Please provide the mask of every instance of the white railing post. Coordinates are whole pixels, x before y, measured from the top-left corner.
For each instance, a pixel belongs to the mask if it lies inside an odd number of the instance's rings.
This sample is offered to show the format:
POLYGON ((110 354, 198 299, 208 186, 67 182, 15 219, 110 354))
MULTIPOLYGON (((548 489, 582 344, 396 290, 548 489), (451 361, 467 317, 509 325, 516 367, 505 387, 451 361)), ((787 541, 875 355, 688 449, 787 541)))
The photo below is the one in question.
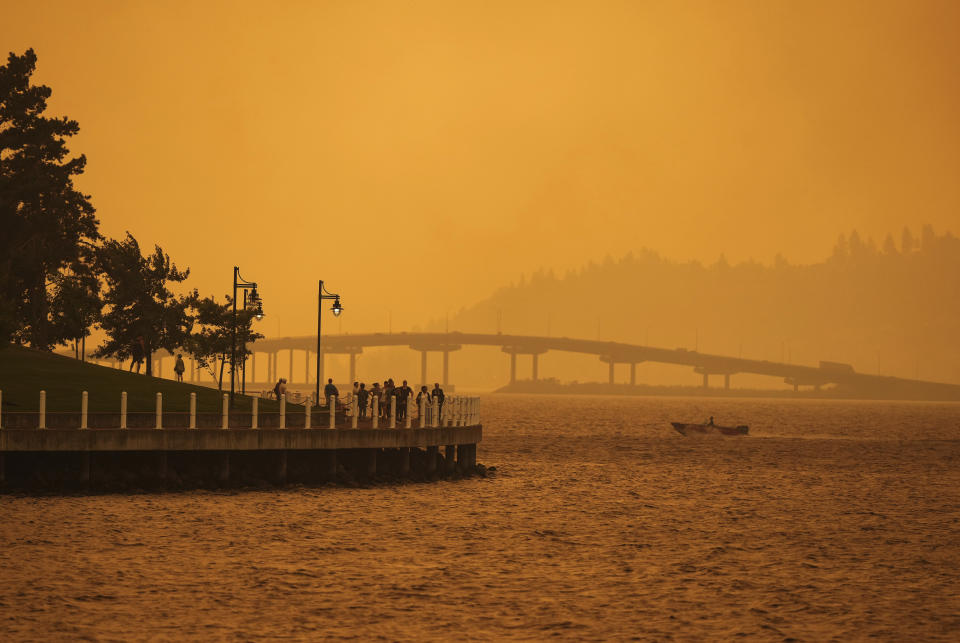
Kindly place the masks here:
POLYGON ((259 398, 255 396, 252 399, 252 406, 251 429, 258 429, 258 402, 259 398))
POLYGON ((372 400, 371 417, 372 415, 372 429, 378 429, 379 423, 379 396, 374 396, 372 400))
POLYGON ((425 398, 421 394, 421 398, 419 406, 419 428, 425 428, 426 424, 426 402, 425 398))
POLYGON ((358 415, 359 411, 358 407, 359 403, 358 397, 354 396, 351 406, 351 428, 354 429, 358 428, 358 415))
POLYGON ((337 396, 333 395, 328 399, 330 400, 328 405, 329 413, 329 429, 335 429, 336 413, 336 408, 337 396))
POLYGON ((461 407, 461 397, 457 396, 454 401, 453 414, 454 412, 454 426, 462 426, 461 407))
POLYGON ((229 411, 229 394, 223 394, 222 399, 222 416, 221 429, 228 429, 229 411))
POLYGON ((279 421, 279 429, 286 429, 286 395, 285 393, 280 396, 279 421))
POLYGON ((397 399, 396 395, 391 395, 390 398, 389 423, 389 429, 396 429, 396 415, 397 399))
POLYGON ((162 429, 162 393, 157 391, 156 396, 156 416, 155 429, 162 429))
POLYGON ((41 390, 40 393, 39 404, 38 429, 46 429, 46 394, 45 390, 41 390))
POLYGON ((197 400, 197 396, 195 392, 190 392, 190 407, 189 412, 190 416, 189 421, 189 429, 197 429, 196 416, 197 400))
POLYGON ((88 392, 83 390, 81 398, 81 414, 80 429, 87 429, 88 413, 88 392))
POLYGON ((406 409, 405 410, 405 428, 410 430, 411 424, 413 401, 412 396, 408 396, 405 402, 406 409))
POLYGON ((308 397, 304 404, 305 410, 304 429, 311 429, 311 415, 312 397, 308 396, 308 397))
POLYGON ((127 392, 123 391, 121 394, 120 405, 120 429, 127 429, 127 392))
POLYGON ((446 400, 447 411, 446 415, 444 419, 446 426, 451 427, 453 426, 454 419, 452 411, 452 407, 451 404, 452 400, 446 400))

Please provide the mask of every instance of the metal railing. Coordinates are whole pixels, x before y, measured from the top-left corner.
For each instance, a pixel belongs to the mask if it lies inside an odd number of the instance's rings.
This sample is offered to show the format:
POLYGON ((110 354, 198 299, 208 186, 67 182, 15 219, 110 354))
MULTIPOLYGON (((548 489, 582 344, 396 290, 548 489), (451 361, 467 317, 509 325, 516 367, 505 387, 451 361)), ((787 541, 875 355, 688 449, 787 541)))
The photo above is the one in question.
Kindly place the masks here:
MULTIPOLYGON (((163 393, 156 393, 154 410, 129 412, 126 391, 120 394, 119 412, 89 412, 89 396, 87 391, 82 391, 79 412, 47 412, 46 391, 40 391, 38 412, 0 413, 0 428, 48 429, 48 419, 55 420, 52 427, 69 429, 112 428, 127 429, 132 420, 133 428, 219 428, 223 429, 234 428, 305 428, 400 429, 472 426, 480 424, 480 398, 460 395, 447 396, 441 404, 434 398, 423 396, 418 405, 411 394, 403 403, 396 394, 381 408, 380 397, 371 396, 363 407, 349 393, 342 402, 332 395, 329 404, 313 405, 309 396, 303 396, 303 403, 297 404, 302 410, 287 414, 288 398, 282 394, 278 412, 259 413, 259 397, 252 397, 251 411, 238 412, 230 409, 228 394, 223 394, 220 413, 197 413, 197 393, 190 393, 189 412, 163 412, 163 393)), ((0 390, 0 409, 2 409, 2 390, 0 390)))

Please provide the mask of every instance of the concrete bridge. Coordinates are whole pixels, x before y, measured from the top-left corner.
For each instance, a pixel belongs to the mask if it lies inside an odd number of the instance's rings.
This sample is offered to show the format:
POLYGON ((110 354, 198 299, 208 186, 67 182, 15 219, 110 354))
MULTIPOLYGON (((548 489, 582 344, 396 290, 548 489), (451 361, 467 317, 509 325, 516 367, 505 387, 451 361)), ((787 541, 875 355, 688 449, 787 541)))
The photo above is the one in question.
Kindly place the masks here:
MULTIPOLYGON (((729 390, 732 376, 739 374, 762 375, 781 379, 797 391, 803 386, 818 389, 827 385, 842 387, 848 393, 871 398, 944 400, 960 400, 960 386, 950 384, 859 373, 849 364, 821 361, 817 367, 762 360, 754 360, 692 351, 681 348, 669 349, 615 342, 572 338, 497 334, 446 332, 442 333, 380 333, 325 335, 322 342, 323 355, 349 355, 350 381, 356 381, 356 358, 368 347, 401 347, 421 352, 420 385, 439 380, 448 387, 450 354, 466 346, 487 346, 498 348, 510 358, 510 384, 518 380, 518 357, 530 357, 530 379, 540 380, 539 357, 550 350, 593 355, 608 365, 608 383, 615 383, 615 370, 618 365, 629 367, 631 385, 636 385, 636 365, 647 362, 688 366, 701 376, 703 388, 710 387, 710 377, 722 377, 723 387, 729 390), (442 373, 430 379, 427 368, 429 352, 442 353, 442 373)), ((314 382, 316 335, 261 340, 249 347, 254 351, 248 363, 255 374, 257 361, 267 360, 267 378, 260 382, 273 384, 281 375, 291 383, 306 385, 314 382), (283 351, 289 351, 288 372, 280 373, 277 356, 283 351), (294 358, 297 351, 303 355, 302 361, 294 358), (303 371, 299 370, 298 362, 303 364, 303 371)), ((163 362, 172 358, 157 353, 155 375, 163 377, 163 362)), ((190 364, 186 379, 199 382, 201 373, 190 364)), ((321 381, 326 380, 321 359, 321 381)))
MULTIPOLYGON (((404 347, 421 353, 420 384, 428 384, 427 357, 430 352, 442 353, 442 373, 438 379, 445 386, 449 384, 449 355, 465 346, 487 346, 498 348, 510 357, 510 383, 516 382, 518 375, 518 356, 530 356, 530 379, 540 379, 539 357, 550 350, 594 355, 608 365, 609 383, 614 384, 616 365, 629 367, 631 385, 636 385, 636 364, 650 362, 687 366, 702 376, 702 385, 709 388, 711 376, 723 377, 723 387, 730 389, 731 377, 737 374, 752 374, 781 378, 796 391, 802 386, 818 388, 832 384, 869 397, 896 397, 910 399, 960 399, 960 386, 956 385, 858 373, 848 364, 823 361, 817 367, 725 356, 681 349, 668 349, 615 342, 570 338, 496 334, 447 332, 443 333, 383 333, 328 335, 323 337, 322 350, 324 354, 345 354, 349 356, 351 381, 356 380, 356 357, 368 347, 404 347)), ((316 335, 262 340, 250 347, 255 351, 251 362, 268 359, 268 382, 285 375, 291 383, 295 381, 294 351, 304 353, 303 383, 309 383, 315 364, 316 335), (284 350, 289 351, 289 373, 280 374, 277 367, 277 355, 284 350)))

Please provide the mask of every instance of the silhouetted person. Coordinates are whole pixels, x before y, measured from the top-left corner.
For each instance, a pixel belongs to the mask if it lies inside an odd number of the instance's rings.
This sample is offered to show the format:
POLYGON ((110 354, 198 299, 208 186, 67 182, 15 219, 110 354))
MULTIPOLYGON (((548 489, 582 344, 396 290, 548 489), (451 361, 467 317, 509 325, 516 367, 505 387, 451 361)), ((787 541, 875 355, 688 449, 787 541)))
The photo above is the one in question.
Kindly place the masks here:
POLYGON ((357 395, 358 411, 359 418, 367 418, 367 404, 370 392, 365 387, 365 383, 360 383, 357 395))
POLYGON ((397 420, 405 420, 407 413, 407 408, 408 402, 413 392, 411 388, 408 385, 406 380, 403 380, 402 386, 397 388, 396 387, 397 403, 397 420))
POLYGON ((131 357, 130 372, 133 372, 135 366, 136 368, 136 372, 140 373, 141 366, 144 361, 146 352, 143 336, 138 336, 131 346, 131 357))
POLYGON ((431 403, 430 393, 429 393, 426 385, 422 385, 420 390, 418 393, 415 401, 418 409, 418 419, 421 419, 425 414, 429 415, 431 403), (424 406, 420 406, 422 402, 424 406))
POLYGON ((375 398, 377 400, 378 408, 378 417, 381 417, 383 413, 383 400, 382 396, 383 392, 378 382, 374 382, 374 383, 370 391, 371 400, 370 398, 371 407, 375 398))
POLYGON ((324 394, 326 399, 326 403, 328 407, 330 407, 333 396, 340 396, 337 387, 333 383, 332 378, 329 378, 327 383, 324 388, 324 394))
POLYGON ((183 375, 185 371, 185 365, 181 354, 178 353, 176 357, 176 362, 174 367, 174 371, 176 375, 176 380, 179 382, 183 382, 183 375))
POLYGON ((707 424, 710 426, 714 426, 714 417, 712 416, 711 415, 707 424))
POLYGON ((389 418, 391 401, 395 394, 395 387, 392 379, 389 379, 384 382, 383 393, 383 401, 382 414, 384 418, 389 418))
POLYGON ((435 383, 433 389, 430 393, 434 405, 436 406, 438 423, 443 421, 442 410, 445 398, 444 391, 440 387, 439 383, 435 383))

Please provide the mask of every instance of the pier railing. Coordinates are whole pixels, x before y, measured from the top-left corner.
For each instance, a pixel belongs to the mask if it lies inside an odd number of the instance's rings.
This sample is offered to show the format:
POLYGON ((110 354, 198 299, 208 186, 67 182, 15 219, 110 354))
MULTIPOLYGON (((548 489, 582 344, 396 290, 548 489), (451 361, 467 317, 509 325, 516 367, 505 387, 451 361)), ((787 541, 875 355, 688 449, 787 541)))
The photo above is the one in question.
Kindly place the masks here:
POLYGON ((221 412, 197 412, 196 392, 190 394, 189 412, 170 412, 163 409, 163 395, 157 392, 154 409, 150 411, 129 411, 126 392, 121 393, 117 412, 90 412, 88 391, 82 392, 78 411, 68 412, 47 412, 46 391, 40 391, 38 411, 34 412, 2 412, 2 391, 0 391, 0 429, 162 429, 392 429, 476 426, 480 424, 480 398, 460 395, 446 397, 442 405, 425 396, 418 405, 411 395, 403 404, 397 395, 390 397, 388 406, 380 409, 379 398, 372 397, 364 409, 358 403, 342 404, 333 396, 328 405, 288 404, 284 394, 279 401, 279 411, 260 413, 257 397, 252 398, 251 410, 242 412, 230 409, 229 395, 223 394, 221 412))

